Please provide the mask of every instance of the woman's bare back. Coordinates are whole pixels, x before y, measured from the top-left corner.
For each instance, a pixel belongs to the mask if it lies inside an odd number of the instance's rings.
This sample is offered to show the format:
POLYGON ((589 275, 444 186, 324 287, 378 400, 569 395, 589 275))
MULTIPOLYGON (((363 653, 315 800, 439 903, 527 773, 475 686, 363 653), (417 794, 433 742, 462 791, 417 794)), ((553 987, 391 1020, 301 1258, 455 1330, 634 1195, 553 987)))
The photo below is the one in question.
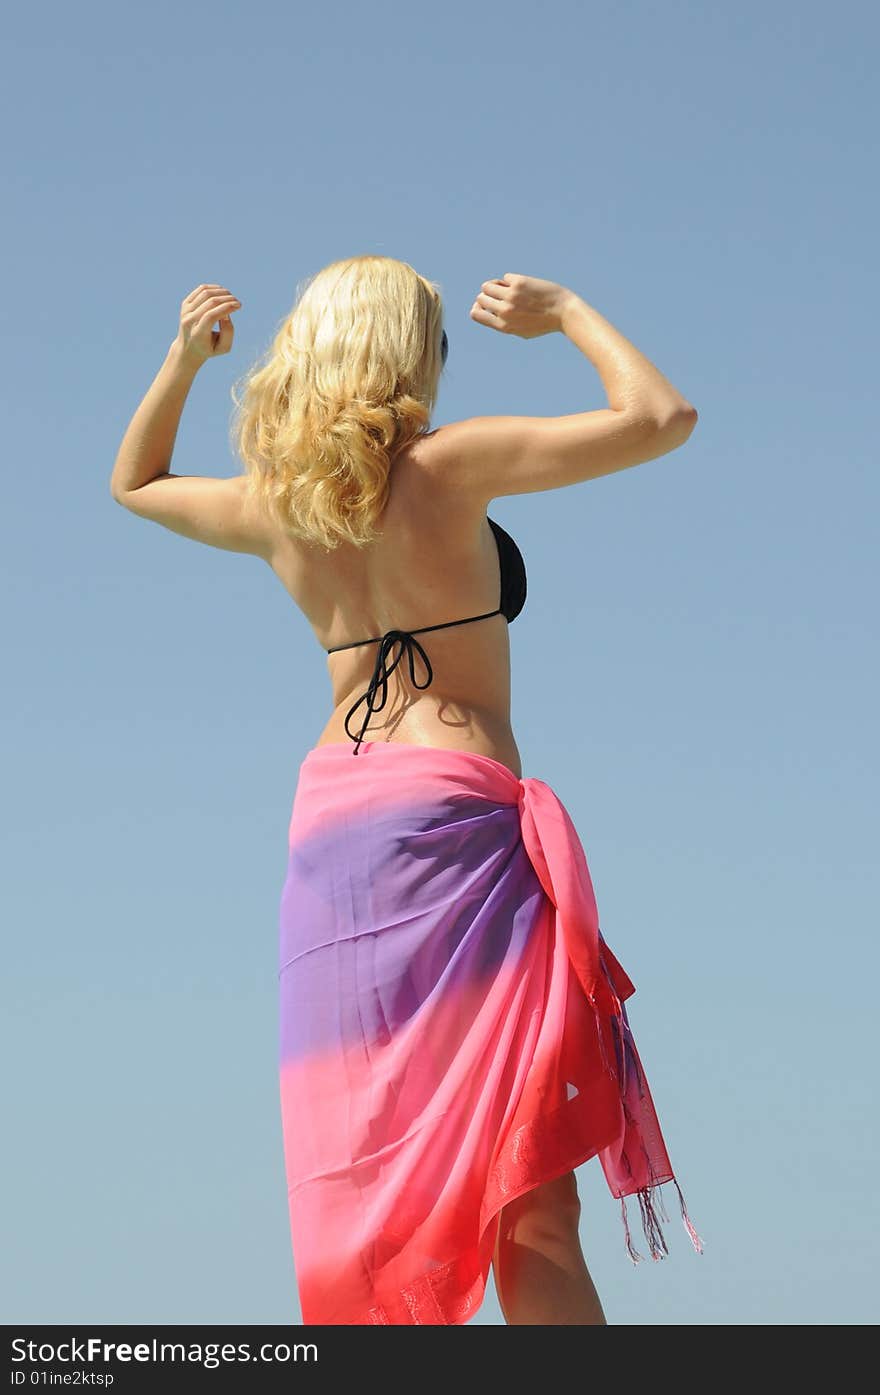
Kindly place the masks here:
MULTIPOLYGON (((382 518, 383 537, 363 550, 343 542, 334 552, 295 538, 280 538, 272 559, 273 570, 311 625, 323 650, 398 629, 413 630, 495 610, 499 603, 500 568, 497 546, 485 511, 445 486, 432 454, 442 427, 401 450, 393 462, 389 500, 382 518)), ((362 739, 460 749, 494 758, 522 777, 520 754, 510 725, 510 652, 507 619, 500 615, 416 636, 430 658, 434 679, 424 691, 413 687, 405 657, 389 675, 386 707, 372 716, 362 739)), ((379 647, 373 642, 327 655, 333 712, 314 744, 353 743, 345 728, 345 716, 370 683, 379 647)), ((349 726, 359 730, 366 711, 362 705, 349 726)), ((423 684, 427 676, 416 654, 416 680, 423 684)))

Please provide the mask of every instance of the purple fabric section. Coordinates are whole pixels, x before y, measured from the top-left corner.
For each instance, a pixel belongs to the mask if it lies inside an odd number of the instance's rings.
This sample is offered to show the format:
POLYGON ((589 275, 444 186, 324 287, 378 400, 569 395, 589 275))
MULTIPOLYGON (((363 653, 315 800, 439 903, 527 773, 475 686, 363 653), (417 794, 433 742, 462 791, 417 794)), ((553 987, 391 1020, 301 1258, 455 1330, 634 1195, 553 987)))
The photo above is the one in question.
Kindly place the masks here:
POLYGON ((446 798, 438 791, 411 808, 393 796, 385 808, 370 800, 298 830, 294 818, 287 872, 280 903, 280 1059, 284 1061, 355 1041, 383 1044, 434 995, 451 995, 492 979, 502 963, 517 963, 540 912, 544 894, 522 840, 518 806, 477 799, 446 798))

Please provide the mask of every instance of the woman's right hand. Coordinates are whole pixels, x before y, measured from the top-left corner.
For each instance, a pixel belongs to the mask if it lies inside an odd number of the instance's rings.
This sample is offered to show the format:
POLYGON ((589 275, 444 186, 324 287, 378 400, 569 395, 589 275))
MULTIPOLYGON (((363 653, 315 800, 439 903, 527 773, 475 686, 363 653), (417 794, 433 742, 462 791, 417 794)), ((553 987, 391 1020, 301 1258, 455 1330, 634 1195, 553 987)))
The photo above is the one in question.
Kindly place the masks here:
POLYGON ((554 282, 520 274, 507 273, 500 279, 484 282, 470 311, 470 318, 499 332, 529 339, 561 330, 563 306, 572 294, 568 289, 554 282))

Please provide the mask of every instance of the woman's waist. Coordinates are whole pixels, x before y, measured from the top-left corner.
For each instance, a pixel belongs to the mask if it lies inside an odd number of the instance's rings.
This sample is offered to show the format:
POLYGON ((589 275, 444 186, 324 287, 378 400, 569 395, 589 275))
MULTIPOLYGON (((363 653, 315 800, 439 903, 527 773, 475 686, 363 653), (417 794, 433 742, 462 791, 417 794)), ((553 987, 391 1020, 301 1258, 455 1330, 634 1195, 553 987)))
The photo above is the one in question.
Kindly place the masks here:
MULTIPOLYGON (((468 752, 490 758, 507 767, 518 779, 522 778, 521 758, 510 722, 509 702, 499 709, 462 701, 439 693, 432 688, 430 693, 409 695, 405 705, 372 713, 363 737, 364 742, 417 746, 468 752)), ((352 701, 346 700, 336 707, 321 732, 315 746, 341 743, 353 749, 355 744, 350 735, 353 725, 360 729, 363 719, 346 727, 346 720, 352 701)))

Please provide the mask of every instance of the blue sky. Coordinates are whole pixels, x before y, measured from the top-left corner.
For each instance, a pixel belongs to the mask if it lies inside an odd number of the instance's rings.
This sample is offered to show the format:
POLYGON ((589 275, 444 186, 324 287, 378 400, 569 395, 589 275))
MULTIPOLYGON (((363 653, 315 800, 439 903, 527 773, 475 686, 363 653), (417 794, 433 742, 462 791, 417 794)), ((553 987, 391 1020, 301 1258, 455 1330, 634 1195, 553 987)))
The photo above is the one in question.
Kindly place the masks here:
MULTIPOLYGON (((264 349, 304 277, 338 257, 372 251, 405 259, 442 287, 451 352, 434 424, 482 414, 565 414, 606 405, 596 370, 562 335, 526 342, 479 327, 467 315, 481 281, 515 270, 570 285, 632 340, 699 409, 698 429, 677 453, 569 490, 496 500, 491 513, 516 536, 529 568, 529 603, 512 630, 514 725, 526 773, 548 781, 570 809, 588 854, 604 934, 638 986, 630 1014, 670 1152, 706 1250, 700 1259, 673 1220, 667 1261, 633 1267, 597 1160, 579 1170, 584 1249, 611 1324, 824 1324, 872 1322, 874 1109, 877 946, 877 449, 876 193, 869 193, 876 13, 866 5, 515 5, 170 5, 93 5, 17 11, 7 23, 4 359, 6 456, 3 913, 5 1109, 14 1122, 0 1165, 7 1217, 0 1299, 6 1322, 296 1322, 277 1092, 277 919, 296 770, 330 714, 325 655, 264 563, 198 545, 119 509, 107 485, 122 434, 175 336, 180 300, 200 282, 220 281, 242 299, 232 354, 206 366, 189 394, 172 466, 176 473, 232 475, 230 385, 264 349)), ((502 1321, 493 1292, 475 1321, 502 1321)))

